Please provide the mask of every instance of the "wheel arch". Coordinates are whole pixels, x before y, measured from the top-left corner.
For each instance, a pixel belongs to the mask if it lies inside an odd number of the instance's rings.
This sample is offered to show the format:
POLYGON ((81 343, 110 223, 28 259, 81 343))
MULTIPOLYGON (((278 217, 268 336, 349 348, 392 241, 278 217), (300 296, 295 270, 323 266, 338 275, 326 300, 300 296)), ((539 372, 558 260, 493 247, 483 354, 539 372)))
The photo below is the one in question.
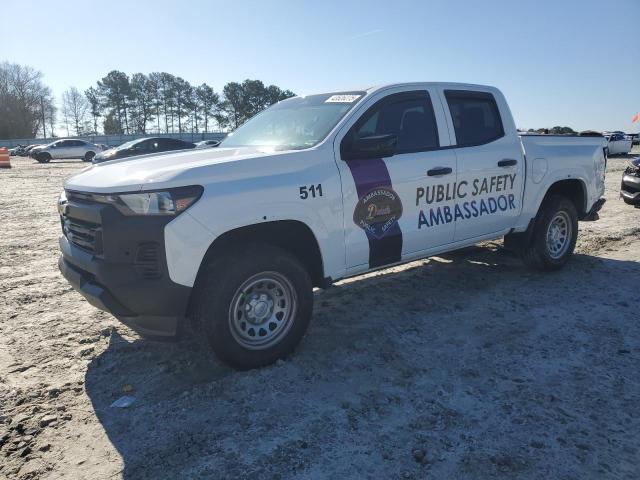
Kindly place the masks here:
POLYGON ((560 195, 565 197, 571 201, 574 205, 578 214, 578 219, 581 219, 585 217, 587 213, 587 187, 583 180, 576 178, 571 178, 556 181, 550 185, 545 194, 540 205, 541 206, 548 197, 552 195, 560 195))
POLYGON ((569 199, 575 205, 579 221, 587 216, 587 188, 585 183, 582 179, 576 178, 567 178, 563 179, 559 179, 551 183, 544 194, 540 195, 537 207, 532 215, 529 219, 525 230, 510 233, 505 236, 505 245, 507 249, 519 251, 530 243, 532 234, 538 217, 545 201, 552 195, 560 195, 569 199))
POLYGON ((319 244, 313 232, 308 225, 298 220, 277 220, 239 227, 228 231, 217 237, 208 248, 202 260, 194 285, 197 285, 205 265, 218 255, 223 255, 225 251, 231 248, 237 248, 239 245, 260 242, 278 247, 294 255, 305 267, 309 273, 313 285, 317 287, 326 287, 330 280, 325 278, 323 260, 319 244))

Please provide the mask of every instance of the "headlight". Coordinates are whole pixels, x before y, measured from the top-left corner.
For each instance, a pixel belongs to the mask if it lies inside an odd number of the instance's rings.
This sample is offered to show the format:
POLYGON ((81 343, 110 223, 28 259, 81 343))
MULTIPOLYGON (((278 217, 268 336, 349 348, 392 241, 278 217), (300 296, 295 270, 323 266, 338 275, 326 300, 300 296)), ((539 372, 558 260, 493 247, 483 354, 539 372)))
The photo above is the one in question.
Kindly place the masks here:
POLYGON ((65 191, 63 190, 58 199, 57 206, 59 215, 64 215, 67 203, 67 199, 65 191))
POLYGON ((187 186, 167 190, 103 195, 99 194, 90 194, 90 197, 96 202, 112 204, 115 207, 123 214, 129 216, 176 216, 184 211, 199 199, 203 191, 203 187, 199 186, 187 186))

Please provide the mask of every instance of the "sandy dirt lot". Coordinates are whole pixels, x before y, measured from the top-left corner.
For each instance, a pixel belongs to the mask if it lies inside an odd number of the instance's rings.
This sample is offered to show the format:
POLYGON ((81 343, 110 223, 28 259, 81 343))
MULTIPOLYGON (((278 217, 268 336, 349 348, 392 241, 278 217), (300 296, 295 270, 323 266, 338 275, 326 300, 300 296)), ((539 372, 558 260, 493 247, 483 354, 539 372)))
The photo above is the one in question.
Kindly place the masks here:
POLYGON ((222 365, 191 337, 175 342, 147 341, 90 305, 66 283, 57 270, 59 220, 54 206, 65 177, 85 166, 76 160, 39 165, 30 159, 12 159, 15 168, 0 173, 0 478, 36 479, 315 478, 483 478, 567 479, 640 478, 640 337, 638 292, 640 276, 640 210, 626 206, 617 196, 625 158, 610 159, 607 181, 607 202, 598 222, 582 223, 576 255, 564 270, 549 275, 530 271, 496 242, 360 277, 316 293, 314 316, 309 332, 294 356, 269 368, 237 374, 222 365), (112 408, 111 404, 125 394, 136 398, 129 408, 112 408))

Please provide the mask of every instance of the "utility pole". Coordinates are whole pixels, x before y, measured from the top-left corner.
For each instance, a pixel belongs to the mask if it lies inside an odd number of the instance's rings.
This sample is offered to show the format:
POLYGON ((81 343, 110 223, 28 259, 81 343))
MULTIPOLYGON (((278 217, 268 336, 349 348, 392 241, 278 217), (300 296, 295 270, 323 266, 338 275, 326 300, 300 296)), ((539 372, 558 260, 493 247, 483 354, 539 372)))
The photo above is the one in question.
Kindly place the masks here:
POLYGON ((41 96, 41 107, 42 119, 43 131, 44 139, 46 139, 46 124, 45 117, 44 102, 44 98, 45 97, 41 96))

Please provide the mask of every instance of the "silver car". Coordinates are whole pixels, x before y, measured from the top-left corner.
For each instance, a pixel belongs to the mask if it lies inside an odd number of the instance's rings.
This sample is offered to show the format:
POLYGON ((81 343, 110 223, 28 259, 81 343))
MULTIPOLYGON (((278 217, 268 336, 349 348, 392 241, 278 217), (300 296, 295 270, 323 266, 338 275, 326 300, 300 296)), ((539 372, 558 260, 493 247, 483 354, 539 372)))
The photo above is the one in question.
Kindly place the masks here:
POLYGON ((90 162, 96 154, 102 151, 102 148, 94 144, 78 139, 65 139, 58 140, 47 145, 35 148, 30 152, 30 156, 34 158, 41 163, 47 163, 53 159, 71 159, 76 158, 81 159, 86 162, 90 162))

